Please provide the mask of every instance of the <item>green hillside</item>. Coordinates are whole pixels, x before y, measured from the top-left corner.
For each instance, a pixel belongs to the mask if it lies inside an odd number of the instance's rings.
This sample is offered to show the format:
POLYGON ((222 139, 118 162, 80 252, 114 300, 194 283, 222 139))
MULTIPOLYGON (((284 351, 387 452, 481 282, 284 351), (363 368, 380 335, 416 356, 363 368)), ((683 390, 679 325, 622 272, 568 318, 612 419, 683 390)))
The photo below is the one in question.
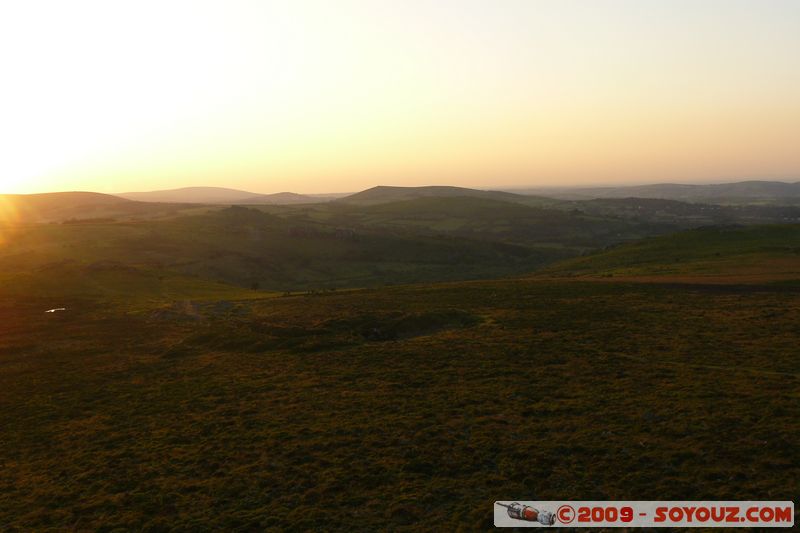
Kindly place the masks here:
POLYGON ((544 270, 547 274, 562 275, 623 276, 678 275, 703 276, 738 276, 748 278, 800 279, 800 224, 739 227, 707 227, 643 240, 617 246, 602 252, 565 261, 544 270))
POLYGON ((372 286, 394 283, 466 279, 521 274, 570 255, 559 248, 524 246, 463 236, 457 237, 414 231, 401 231, 367 227, 354 228, 308 221, 297 221, 242 207, 233 207, 197 215, 155 220, 18 226, 6 233, 6 242, 0 250, 0 283, 15 285, 20 278, 46 269, 63 277, 71 266, 87 268, 110 263, 139 272, 151 272, 155 275, 187 276, 250 288, 279 291, 372 286))
POLYGON ((192 276, 183 275, 165 270, 136 267, 112 261, 99 261, 86 264, 73 261, 65 261, 57 263, 51 263, 29 270, 0 273, 0 295, 16 298, 29 297, 51 302, 53 307, 64 306, 66 302, 92 300, 108 301, 129 308, 136 308, 155 303, 188 299, 253 298, 255 294, 241 287, 192 276))
MULTIPOLYGON (((92 200, 121 214, 119 206, 134 206, 142 216, 101 217, 42 224, 6 224, 0 233, 4 241, 0 251, 0 285, 31 288, 47 286, 48 275, 73 280, 73 288, 52 286, 52 290, 95 293, 103 290, 90 273, 117 264, 116 276, 134 277, 148 295, 173 289, 148 284, 154 279, 184 280, 189 285, 208 282, 243 288, 280 292, 381 286, 388 284, 448 281, 518 276, 567 260, 546 272, 550 274, 601 275, 711 274, 720 269, 741 274, 767 267, 787 280, 796 272, 797 226, 757 226, 738 228, 708 228, 641 241, 645 237, 667 233, 676 223, 639 218, 626 213, 640 204, 622 203, 617 212, 589 213, 579 210, 552 209, 480 197, 427 197, 370 205, 354 205, 336 202, 303 206, 207 207, 171 210, 168 204, 148 204, 78 193, 57 198, 37 198, 39 212, 63 216, 92 200), (592 256, 574 257, 627 241, 634 241, 592 256), (168 211, 147 211, 160 205, 168 211)), ((667 207, 680 216, 682 207, 671 201, 667 207)))
POLYGON ((297 222, 332 225, 351 228, 365 228, 462 237, 487 241, 496 241, 534 247, 559 248, 572 255, 610 244, 668 232, 675 229, 675 224, 621 217, 611 213, 589 213, 578 210, 523 204, 490 198, 456 196, 452 197, 424 197, 367 205, 356 205, 337 202, 296 207, 260 208, 267 212, 297 222))

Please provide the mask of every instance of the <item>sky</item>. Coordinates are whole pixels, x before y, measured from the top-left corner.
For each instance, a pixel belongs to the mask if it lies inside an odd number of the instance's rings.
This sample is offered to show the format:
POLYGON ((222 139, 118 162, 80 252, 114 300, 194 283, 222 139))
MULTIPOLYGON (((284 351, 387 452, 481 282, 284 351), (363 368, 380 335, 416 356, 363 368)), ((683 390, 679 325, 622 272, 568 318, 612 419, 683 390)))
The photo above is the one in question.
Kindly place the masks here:
POLYGON ((258 192, 346 192, 378 185, 454 185, 495 188, 670 182, 714 182, 753 179, 800 180, 800 2, 792 0, 547 1, 541 0, 189 1, 27 0, 0 4, 0 193, 88 190, 109 193, 195 186, 223 186, 258 192))

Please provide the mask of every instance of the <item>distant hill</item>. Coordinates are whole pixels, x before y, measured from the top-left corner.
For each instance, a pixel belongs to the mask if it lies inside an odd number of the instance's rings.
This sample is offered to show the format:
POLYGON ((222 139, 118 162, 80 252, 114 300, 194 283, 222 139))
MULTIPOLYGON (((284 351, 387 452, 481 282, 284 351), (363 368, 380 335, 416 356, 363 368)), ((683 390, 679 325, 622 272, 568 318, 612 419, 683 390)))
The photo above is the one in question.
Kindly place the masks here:
POLYGON ((289 192, 282 192, 271 194, 259 195, 234 203, 248 205, 286 205, 303 204, 323 202, 332 200, 327 196, 306 195, 289 192))
POLYGON ((98 216, 104 216, 110 211, 115 211, 133 202, 110 195, 90 192, 60 192, 39 194, 20 195, 12 194, 0 195, 1 215, 5 222, 36 222, 49 221, 79 216, 85 217, 98 216))
POLYGON ((549 204, 540 198, 510 195, 511 201, 501 194, 498 199, 475 196, 427 196, 377 203, 352 203, 344 200, 298 206, 259 206, 261 210, 290 219, 297 223, 320 224, 343 228, 379 228, 383 231, 398 231, 430 235, 434 234, 518 244, 537 247, 541 246, 556 247, 567 254, 578 254, 591 249, 595 250, 614 244, 703 226, 783 224, 800 222, 800 206, 756 205, 720 205, 640 198, 569 201, 554 200, 549 204))
POLYGON ((800 281, 800 224, 781 225, 706 227, 642 240, 617 246, 598 253, 567 260, 545 269, 545 273, 552 275, 616 277, 668 277, 690 279, 736 278, 741 281, 790 280, 800 281))
POLYGON ((0 195, 0 223, 32 223, 99 220, 158 217, 172 214, 187 208, 185 206, 165 203, 161 204, 132 201, 112 195, 90 192, 56 192, 39 194, 12 194, 0 195))
POLYGON ((233 189, 216 187, 189 187, 176 189, 145 192, 133 192, 116 194, 122 198, 139 201, 208 204, 268 204, 282 205, 310 203, 330 200, 327 196, 315 196, 305 195, 289 192, 284 192, 272 194, 262 194, 233 189))
POLYGON ((127 203, 127 200, 121 199, 113 195, 92 192, 74 191, 69 192, 58 192, 34 194, 2 194, 0 197, 3 201, 12 202, 21 207, 40 209, 50 209, 68 204, 89 206, 94 205, 102 205, 127 203))
POLYGON ((731 183, 698 185, 669 183, 637 186, 578 188, 540 188, 515 191, 528 194, 537 194, 562 199, 623 198, 629 197, 667 199, 689 201, 701 201, 714 203, 760 202, 780 203, 787 202, 792 204, 800 202, 800 182, 759 181, 754 180, 731 183))
MULTIPOLYGON (((320 206, 317 210, 335 209, 335 222, 350 227, 378 227, 447 235, 528 245, 556 245, 563 250, 592 248, 624 239, 634 239, 657 232, 665 232, 660 228, 641 227, 638 221, 624 220, 618 217, 598 216, 495 198, 491 195, 459 196, 425 196, 389 202, 362 204, 336 202, 320 206)), ((505 198, 501 192, 496 198, 505 198)))
POLYGON ((686 229, 712 225, 796 223, 800 222, 800 203, 793 205, 780 205, 776 203, 760 203, 742 202, 721 204, 695 201, 691 202, 674 200, 649 198, 605 198, 587 200, 565 201, 562 207, 569 209, 570 207, 589 214, 638 220, 672 225, 676 229, 686 229))
POLYGON ((486 191, 460 187, 446 186, 401 187, 391 186, 377 186, 361 192, 340 198, 339 202, 352 204, 369 205, 432 197, 471 197, 510 202, 529 204, 542 203, 540 198, 500 191, 486 191))

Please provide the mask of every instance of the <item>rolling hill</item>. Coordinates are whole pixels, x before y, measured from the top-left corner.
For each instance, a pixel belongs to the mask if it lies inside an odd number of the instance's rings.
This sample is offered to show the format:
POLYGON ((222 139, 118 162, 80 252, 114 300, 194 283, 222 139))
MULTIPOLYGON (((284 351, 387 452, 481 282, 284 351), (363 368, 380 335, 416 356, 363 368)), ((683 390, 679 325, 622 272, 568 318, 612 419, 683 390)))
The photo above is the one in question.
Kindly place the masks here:
POLYGON ((751 180, 731 183, 698 185, 690 184, 674 184, 668 183, 636 186, 575 188, 541 188, 527 189, 516 192, 521 192, 563 199, 623 198, 642 198, 678 200, 696 202, 723 203, 759 203, 763 202, 776 204, 787 203, 793 205, 800 203, 800 182, 787 182, 751 180))
POLYGON ((122 198, 139 201, 158 202, 195 203, 204 204, 233 203, 260 196, 259 194, 234 189, 215 187, 186 187, 177 189, 153 191, 120 193, 116 195, 122 198))
POLYGON ((139 201, 154 202, 237 205, 244 204, 273 204, 280 205, 310 203, 328 201, 332 198, 327 195, 313 196, 287 192, 271 194, 262 194, 226 188, 214 187, 188 187, 169 190, 121 193, 116 195, 122 198, 139 201))
POLYGON ((22 227, 9 234, 0 252, 0 285, 12 288, 33 273, 74 280, 80 277, 64 275, 71 269, 116 264, 120 275, 130 276, 132 272, 167 273, 268 290, 290 290, 376 286, 391 283, 454 280, 519 274, 570 255, 559 248, 524 246, 503 242, 414 231, 400 231, 369 227, 356 228, 298 221, 239 206, 166 219, 72 224, 46 224, 22 227))
MULTIPOLYGON (((115 207, 101 212, 110 218, 92 217, 20 228, 4 235, 6 241, 0 251, 0 286, 32 292, 38 278, 53 293, 100 293, 116 277, 130 280, 125 286, 141 286, 148 294, 169 289, 153 280, 189 277, 246 288, 280 291, 379 286, 389 284, 487 278, 521 274, 597 247, 668 230, 612 217, 581 214, 480 197, 458 196, 426 196, 403 201, 364 205, 335 202, 289 206, 220 207, 137 202, 104 195, 78 196, 71 205, 85 206, 88 200, 115 207), (121 206, 129 211, 162 209, 169 217, 109 217, 120 214, 121 206), (49 283, 53 276, 70 281, 62 285, 49 283)), ((54 195, 51 216, 54 221, 76 212, 67 210, 64 198, 54 195)), ((87 208, 78 210, 86 217, 87 208)))
MULTIPOLYGON (((84 279, 83 270, 111 262, 129 269, 117 269, 117 274, 147 273, 156 276, 188 276, 241 287, 280 291, 373 286, 388 284, 486 278, 522 274, 596 249, 704 224, 774 221, 797 217, 796 208, 716 206, 659 200, 621 199, 567 202, 558 208, 527 205, 506 197, 448 196, 462 190, 432 188, 425 195, 404 200, 366 204, 342 202, 278 206, 224 207, 132 201, 95 193, 66 193, 4 197, 7 213, 14 213, 13 221, 31 225, 3 231, 4 246, 0 250, 0 283, 9 286, 33 286, 27 279, 51 265, 77 269, 71 280, 84 279)), ((713 270, 707 257, 702 267, 688 252, 674 252, 666 264, 627 266, 627 274, 697 272, 713 270)), ((569 267, 590 273, 597 264, 584 256, 569 267)), ((741 251, 736 260, 740 272, 758 256, 741 251)), ((771 266, 792 269, 791 259, 771 257, 771 266)), ((623 275, 623 267, 608 266, 600 275, 623 275)), ((636 261, 645 262, 650 255, 636 252, 636 261)), ((650 244, 635 244, 644 252, 650 244)), ((704 251, 715 250, 711 244, 704 244, 704 251)))
POLYGON ((559 207, 564 208, 571 208, 590 214, 658 223, 666 223, 677 229, 682 229, 710 225, 796 223, 800 222, 800 205, 746 204, 733 204, 727 205, 648 198, 607 198, 566 202, 559 207))
POLYGON ((112 195, 90 192, 59 192, 53 193, 18 195, 0 195, 0 223, 10 224, 19 223, 37 223, 125 218, 142 218, 168 216, 184 210, 187 206, 138 202, 120 198, 112 195))
POLYGON ((264 194, 249 198, 243 201, 235 202, 239 205, 287 205, 317 203, 330 201, 337 197, 326 196, 306 195, 289 192, 280 192, 282 193, 264 194))
POLYGON ((419 232, 429 232, 477 239, 492 240, 528 245, 556 245, 566 250, 581 250, 665 231, 666 228, 611 216, 580 213, 575 211, 530 205, 515 201, 508 201, 501 195, 496 199, 493 194, 472 196, 423 196, 397 201, 354 205, 337 202, 324 206, 310 208, 310 212, 327 213, 338 223, 353 226, 372 226, 386 228, 402 228, 419 232))
POLYGON ((467 188, 446 186, 400 187, 392 186, 377 186, 339 199, 338 202, 351 204, 370 205, 433 197, 439 198, 467 197, 527 204, 553 203, 552 201, 540 198, 500 191, 487 191, 467 188))
POLYGON ((568 260, 545 269, 547 275, 618 277, 672 278, 677 280, 762 282, 771 281, 800 281, 800 224, 783 225, 706 227, 619 245, 602 252, 568 260))

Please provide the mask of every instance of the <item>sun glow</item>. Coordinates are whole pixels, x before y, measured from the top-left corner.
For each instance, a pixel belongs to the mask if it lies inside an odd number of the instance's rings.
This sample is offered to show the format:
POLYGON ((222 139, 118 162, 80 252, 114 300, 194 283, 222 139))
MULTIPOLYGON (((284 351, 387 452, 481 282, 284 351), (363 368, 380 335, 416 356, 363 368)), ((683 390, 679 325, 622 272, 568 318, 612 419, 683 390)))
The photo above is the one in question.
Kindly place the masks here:
POLYGON ((114 192, 196 185, 223 185, 262 191, 320 192, 353 190, 381 183, 404 185, 447 183, 469 186, 525 185, 759 177, 790 178, 800 173, 800 72, 796 62, 800 41, 796 27, 800 3, 701 2, 673 5, 619 1, 601 4, 546 2, 362 2, 355 0, 282 2, 226 0, 108 2, 96 0, 4 2, 0 8, 0 147, 0 192, 79 190, 114 192))
POLYGON ((13 200, 0 195, 0 246, 4 245, 9 240, 16 229, 16 224, 19 218, 17 208, 13 200))
POLYGON ((142 147, 151 148, 172 137, 190 134, 183 129, 202 110, 205 115, 231 95, 223 91, 228 70, 238 66, 232 61, 231 32, 221 37, 212 11, 192 9, 195 3, 181 2, 137 3, 81 2, 30 2, 4 6, 0 34, 5 68, 17 75, 5 78, 2 90, 2 118, 0 141, 4 147, 1 171, 5 190, 47 188, 58 183, 57 174, 77 168, 79 173, 101 162, 124 166, 127 151, 142 147), (185 24, 185 13, 192 13, 191 24, 185 24))

